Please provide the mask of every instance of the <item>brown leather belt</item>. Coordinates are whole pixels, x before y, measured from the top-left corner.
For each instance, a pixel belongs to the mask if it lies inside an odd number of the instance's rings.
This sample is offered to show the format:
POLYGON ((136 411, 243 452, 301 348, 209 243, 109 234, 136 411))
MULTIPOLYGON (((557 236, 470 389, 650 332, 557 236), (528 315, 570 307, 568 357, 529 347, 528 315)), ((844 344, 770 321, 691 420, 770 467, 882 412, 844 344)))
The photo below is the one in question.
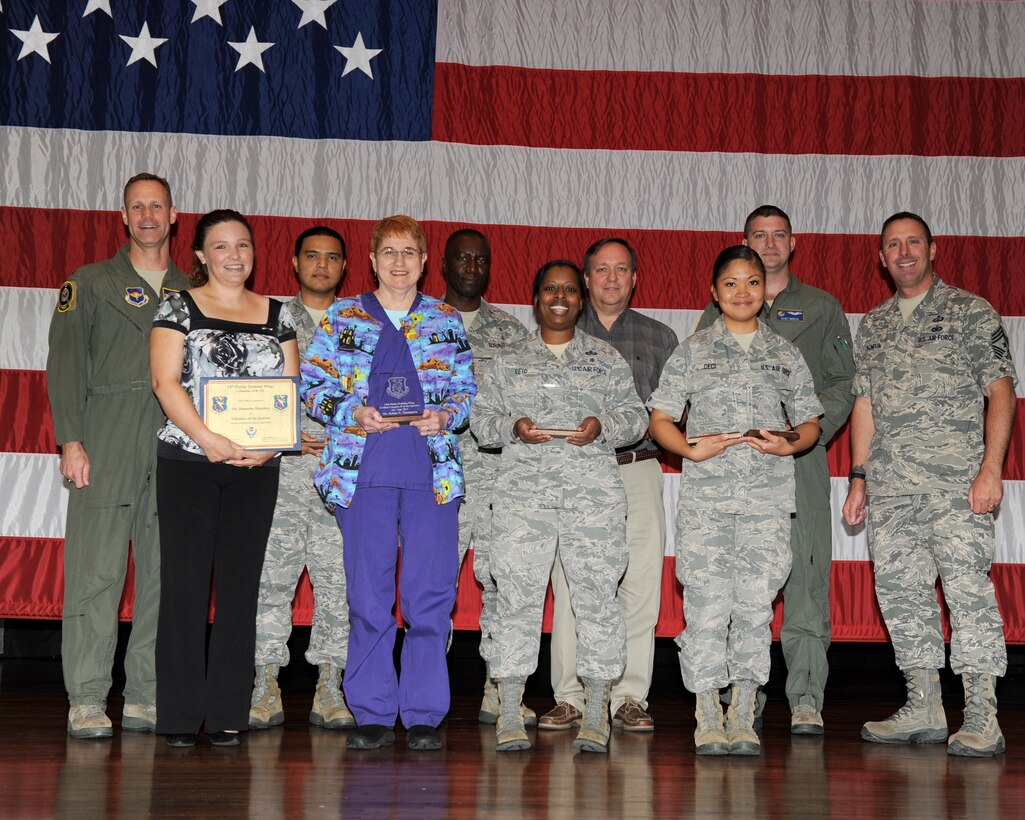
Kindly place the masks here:
POLYGON ((658 450, 652 449, 646 449, 637 451, 630 451, 616 454, 617 463, 620 465, 625 465, 646 460, 657 458, 660 454, 658 450))

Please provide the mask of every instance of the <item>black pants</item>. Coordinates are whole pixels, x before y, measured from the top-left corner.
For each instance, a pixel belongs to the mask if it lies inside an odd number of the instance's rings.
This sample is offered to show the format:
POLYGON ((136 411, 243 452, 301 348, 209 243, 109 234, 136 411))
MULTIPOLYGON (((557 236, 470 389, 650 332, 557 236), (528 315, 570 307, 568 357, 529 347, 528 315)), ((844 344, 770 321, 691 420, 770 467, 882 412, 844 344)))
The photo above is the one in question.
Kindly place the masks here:
POLYGON ((252 469, 195 461, 183 461, 160 457, 157 468, 157 496, 161 549, 161 594, 156 647, 157 703, 157 732, 167 734, 198 733, 204 723, 207 732, 247 729, 255 649, 255 620, 262 567, 278 490, 278 462, 252 469), (212 576, 216 593, 216 612, 207 651, 206 630, 212 576))

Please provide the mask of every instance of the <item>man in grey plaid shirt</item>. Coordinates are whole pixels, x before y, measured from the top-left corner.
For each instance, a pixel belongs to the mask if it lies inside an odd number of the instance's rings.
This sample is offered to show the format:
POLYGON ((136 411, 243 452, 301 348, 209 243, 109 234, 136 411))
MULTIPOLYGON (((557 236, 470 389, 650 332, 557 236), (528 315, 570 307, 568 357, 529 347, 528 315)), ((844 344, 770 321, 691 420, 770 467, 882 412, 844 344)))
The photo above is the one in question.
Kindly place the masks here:
MULTIPOLYGON (((612 726, 635 732, 653 732, 654 722, 646 710, 653 669, 654 633, 659 613, 665 536, 662 469, 658 461, 659 449, 647 436, 616 452, 628 502, 626 536, 630 562, 617 592, 626 623, 627 653, 625 672, 611 689, 612 726)), ((637 254, 626 240, 610 236, 593 243, 585 253, 583 265, 590 298, 577 326, 586 333, 611 343, 629 363, 639 397, 645 402, 657 386, 662 367, 678 345, 676 334, 669 327, 628 307, 637 278, 637 254)), ((576 627, 567 584, 560 561, 556 561, 553 569, 554 615, 551 639, 551 676, 557 706, 539 719, 539 729, 566 730, 579 724, 584 706, 583 685, 576 675, 576 627)))

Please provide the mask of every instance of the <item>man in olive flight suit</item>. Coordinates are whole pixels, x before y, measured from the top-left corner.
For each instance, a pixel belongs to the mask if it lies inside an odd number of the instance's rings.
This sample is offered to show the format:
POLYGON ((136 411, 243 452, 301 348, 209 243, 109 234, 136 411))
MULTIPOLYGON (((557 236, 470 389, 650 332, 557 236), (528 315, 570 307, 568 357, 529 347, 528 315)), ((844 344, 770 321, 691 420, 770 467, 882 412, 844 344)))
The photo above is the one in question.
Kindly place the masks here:
MULTIPOLYGON (((821 714, 828 671, 827 651, 831 640, 829 596, 832 548, 829 468, 826 457, 826 445, 848 418, 854 403, 851 388, 855 372, 849 323, 837 300, 825 291, 801 282, 790 272, 789 261, 796 245, 788 215, 776 206, 762 206, 754 210, 745 222, 743 243, 758 252, 766 269, 766 301, 761 318, 775 331, 798 347, 812 373, 816 394, 826 413, 820 418, 821 436, 817 445, 795 457, 796 513, 791 530, 792 570, 783 590, 784 610, 781 643, 788 670, 786 690, 792 713, 791 729, 794 734, 823 734, 824 728, 821 714)), ((697 327, 706 328, 720 315, 715 303, 708 305, 697 327)), ((765 697, 759 695, 759 715, 765 697)))
POLYGON ((159 550, 155 487, 156 434, 164 417, 151 388, 148 339, 155 309, 166 292, 188 288, 188 279, 169 257, 170 232, 177 215, 167 181, 151 174, 138 174, 124 188, 121 215, 130 239, 111 259, 79 268, 62 286, 50 327, 47 384, 57 443, 61 446, 60 470, 70 491, 64 549, 63 672, 70 703, 67 731, 73 738, 111 738, 113 725, 105 712, 117 639, 118 609, 126 576, 129 539, 132 543, 135 568, 135 596, 133 626, 125 658, 123 730, 153 732, 156 723, 154 650, 159 598, 159 550))

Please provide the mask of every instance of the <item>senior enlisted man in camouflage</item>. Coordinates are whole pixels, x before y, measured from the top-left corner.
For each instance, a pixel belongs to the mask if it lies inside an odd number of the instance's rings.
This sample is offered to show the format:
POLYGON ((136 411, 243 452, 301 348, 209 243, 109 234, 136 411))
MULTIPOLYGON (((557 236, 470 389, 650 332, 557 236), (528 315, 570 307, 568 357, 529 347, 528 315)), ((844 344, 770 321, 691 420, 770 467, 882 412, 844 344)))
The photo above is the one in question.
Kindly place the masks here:
MULTIPOLYGON (((850 326, 838 301, 831 294, 801 281, 790 271, 790 259, 796 245, 789 216, 775 205, 757 207, 745 220, 743 244, 758 252, 766 269, 766 302, 759 319, 798 348, 813 375, 815 391, 825 413, 820 419, 821 435, 817 445, 795 456, 796 512, 791 524, 792 569, 783 587, 784 605, 781 644, 787 668, 786 692, 792 714, 791 731, 796 734, 823 734, 822 712, 828 672, 827 651, 831 643, 830 590, 832 535, 829 470, 826 446, 846 421, 853 405, 851 390, 854 372, 850 326)), ((717 306, 711 302, 700 319, 698 329, 710 326, 720 314, 717 306)), ((759 693, 759 715, 765 696, 759 693)))
MULTIPOLYGON (((441 270, 447 286, 443 300, 460 312, 474 358, 474 373, 479 380, 498 352, 525 339, 528 333, 521 322, 508 313, 493 306, 482 298, 490 279, 492 255, 488 239, 476 229, 462 229, 451 234, 446 242, 441 270)), ((486 665, 490 664, 496 587, 489 568, 491 529, 491 492, 497 473, 501 448, 480 448, 467 425, 458 432, 466 491, 459 513, 459 560, 460 566, 472 542, 474 575, 482 587, 482 608, 479 620, 481 634, 480 653, 486 665)), ((490 724, 497 722, 500 705, 496 686, 489 670, 485 677, 484 694, 479 714, 480 722, 490 724)), ((526 725, 536 724, 536 714, 523 706, 526 725)))
POLYGON ((60 468, 70 490, 64 551, 64 590, 62 640, 63 671, 70 702, 67 731, 73 738, 110 738, 114 729, 105 712, 117 639, 118 608, 125 581, 130 539, 135 567, 135 598, 132 630, 125 657, 123 730, 154 731, 156 721, 154 652, 159 601, 159 541, 155 493, 156 434, 165 418, 151 388, 148 341, 155 311, 164 293, 188 288, 188 280, 169 256, 170 233, 177 216, 167 181, 152 174, 138 174, 124 188, 121 215, 130 240, 113 258, 78 269, 62 287, 50 326, 47 383, 56 437, 62 451, 60 468))
POLYGON ((997 721, 995 678, 1005 673, 1007 660, 1000 616, 989 572, 995 549, 993 514, 1002 499, 1001 473, 1010 438, 1015 407, 1015 370, 1000 317, 984 299, 945 284, 932 270, 937 248, 927 224, 917 215, 901 211, 884 222, 879 256, 898 292, 865 316, 856 339, 855 405, 851 425, 852 472, 844 516, 852 526, 867 520, 870 551, 875 564, 876 593, 908 690, 908 703, 887 720, 865 723, 862 738, 879 743, 942 742, 948 735, 937 670, 946 662, 934 584, 939 574, 952 625, 951 669, 963 678, 966 699, 962 729, 947 740, 950 755, 991 756, 1004 751, 1005 743, 997 721))
POLYGON ((577 673, 585 684, 584 721, 575 745, 590 751, 606 752, 608 740, 608 699, 612 682, 622 674, 625 655, 625 628, 615 591, 628 561, 625 540, 626 497, 615 457, 615 448, 638 441, 647 427, 647 414, 637 394, 628 364, 611 345, 572 328, 583 304, 583 276, 573 264, 560 262, 544 265, 535 282, 535 299, 541 328, 515 349, 501 352, 486 371, 471 420, 472 430, 481 446, 504 447, 493 493, 494 527, 490 567, 498 588, 491 666, 503 700, 498 732, 499 750, 529 747, 525 734, 520 745, 506 745, 503 740, 507 691, 521 695, 523 682, 536 669, 544 599, 557 549, 569 582, 577 628, 577 673), (587 444, 576 436, 545 438, 534 429, 590 430, 587 444), (559 339, 546 343, 546 310, 562 325, 559 339), (549 277, 569 271, 576 275, 557 281, 558 290, 548 287, 549 277), (548 346, 564 345, 560 356, 548 346))
MULTIPOLYGON (((346 662, 349 629, 342 538, 333 515, 325 507, 311 479, 325 444, 324 424, 302 414, 302 452, 282 455, 277 501, 262 572, 256 622, 255 683, 249 718, 250 729, 263 729, 283 723, 284 717, 277 677, 280 667, 289 664, 288 640, 292 625, 291 603, 304 565, 308 570, 314 593, 314 613, 306 661, 319 667, 319 677, 309 718, 311 724, 330 729, 355 727, 355 721, 344 700, 339 681, 346 662)), ((294 319, 300 352, 304 354, 326 309, 332 305, 346 266, 346 249, 342 237, 332 229, 315 225, 298 236, 292 263, 300 284, 299 294, 282 308, 294 319)))

